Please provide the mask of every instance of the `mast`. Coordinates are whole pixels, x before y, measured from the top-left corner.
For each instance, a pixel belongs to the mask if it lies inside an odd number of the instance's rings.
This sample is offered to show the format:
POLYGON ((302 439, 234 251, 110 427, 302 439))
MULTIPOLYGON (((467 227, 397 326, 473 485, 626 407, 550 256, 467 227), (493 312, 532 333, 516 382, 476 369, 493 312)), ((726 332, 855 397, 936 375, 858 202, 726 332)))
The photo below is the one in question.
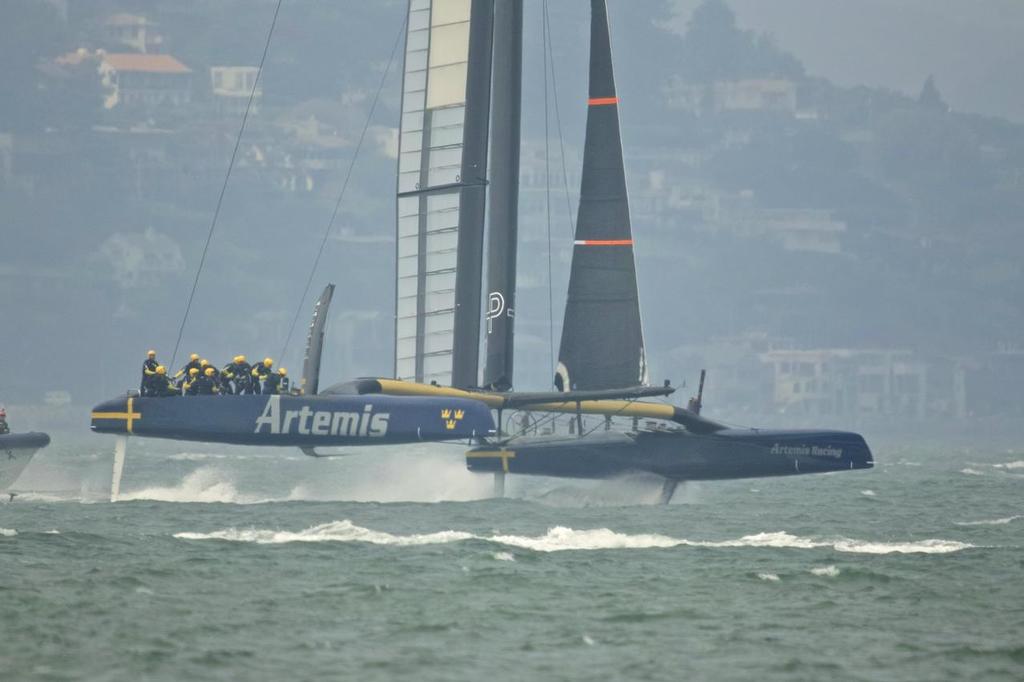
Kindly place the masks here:
POLYGON ((491 0, 410 0, 406 41, 397 186, 397 249, 395 376, 401 379, 464 387, 477 384, 487 157, 493 6, 491 0))
POLYGON ((647 383, 647 373, 618 112, 618 103, 612 65, 607 9, 605 0, 592 0, 588 110, 579 207, 567 300, 555 384, 559 390, 591 390, 631 387, 647 383))
POLYGON ((514 355, 513 351, 518 219, 523 23, 523 0, 495 0, 492 93, 490 188, 488 219, 487 261, 488 265, 486 323, 486 361, 482 385, 493 390, 506 391, 512 387, 514 355))

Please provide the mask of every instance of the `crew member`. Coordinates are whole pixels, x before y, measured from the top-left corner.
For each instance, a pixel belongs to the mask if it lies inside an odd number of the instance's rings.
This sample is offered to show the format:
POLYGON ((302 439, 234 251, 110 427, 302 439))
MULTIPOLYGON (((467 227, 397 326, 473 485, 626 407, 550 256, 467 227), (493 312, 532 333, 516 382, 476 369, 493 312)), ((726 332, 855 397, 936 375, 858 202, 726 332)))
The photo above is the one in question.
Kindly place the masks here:
POLYGON ((214 368, 214 375, 213 377, 214 383, 217 388, 219 393, 221 388, 220 373, 206 358, 200 360, 200 366, 199 368, 201 376, 205 375, 207 368, 214 368))
POLYGON ((208 366, 203 373, 199 375, 195 383, 196 394, 201 395, 214 395, 219 393, 215 378, 216 370, 212 366, 208 366))
POLYGON ((252 375, 251 377, 252 366, 247 363, 245 355, 239 355, 234 357, 234 361, 231 366, 233 375, 234 387, 235 394, 245 394, 252 393, 252 375))
POLYGON ((260 394, 261 381, 265 380, 271 373, 273 362, 271 358, 267 357, 260 363, 258 363, 252 367, 251 374, 253 381, 253 393, 260 394))
POLYGON ((178 394, 179 392, 175 387, 170 377, 167 376, 166 367, 162 365, 158 365, 156 369, 155 374, 151 380, 152 384, 151 388, 153 397, 170 397, 178 394))
POLYGON ((276 395, 288 393, 288 387, 287 370, 284 368, 279 368, 277 373, 269 372, 264 380, 263 392, 266 394, 276 395))
POLYGON ((223 395, 231 395, 233 391, 232 381, 234 377, 233 367, 233 363, 229 363, 219 372, 219 384, 223 395))
POLYGON ((190 356, 189 362, 180 369, 174 376, 174 377, 179 383, 186 380, 190 369, 195 368, 200 368, 200 358, 198 354, 192 353, 190 356))
POLYGON ((9 427, 7 421, 7 416, 6 411, 4 407, 0 406, 0 435, 6 434, 10 432, 9 427))
POLYGON ((188 379, 181 385, 181 391, 183 395, 196 395, 198 390, 196 383, 199 376, 199 368, 191 368, 188 373, 188 379))
POLYGON ((147 358, 144 362, 140 389, 141 395, 146 396, 151 394, 152 377, 156 375, 156 369, 159 365, 156 359, 156 350, 149 350, 147 353, 147 358))

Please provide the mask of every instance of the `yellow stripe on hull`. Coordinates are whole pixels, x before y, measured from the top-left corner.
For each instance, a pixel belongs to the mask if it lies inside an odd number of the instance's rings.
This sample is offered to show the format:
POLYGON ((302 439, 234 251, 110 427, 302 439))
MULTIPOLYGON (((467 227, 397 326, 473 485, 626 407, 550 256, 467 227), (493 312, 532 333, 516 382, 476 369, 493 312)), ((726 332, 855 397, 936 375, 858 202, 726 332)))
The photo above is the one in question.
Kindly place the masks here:
MULTIPOLYGON (((675 414, 675 407, 665 404, 623 400, 592 400, 578 402, 554 402, 533 404, 524 410, 575 414, 579 412, 585 414, 596 414, 612 416, 641 417, 671 420, 675 414)), ((386 379, 378 379, 383 394, 410 396, 436 396, 465 398, 480 401, 492 408, 499 409, 506 407, 506 395, 498 393, 469 391, 461 389, 386 379)))

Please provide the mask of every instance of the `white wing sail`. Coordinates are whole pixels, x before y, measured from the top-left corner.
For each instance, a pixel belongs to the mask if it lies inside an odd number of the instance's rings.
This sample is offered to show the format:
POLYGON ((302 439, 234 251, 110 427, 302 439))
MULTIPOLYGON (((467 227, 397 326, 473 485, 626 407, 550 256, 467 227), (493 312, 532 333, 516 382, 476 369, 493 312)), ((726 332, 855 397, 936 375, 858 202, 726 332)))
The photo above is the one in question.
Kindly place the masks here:
POLYGON ((472 254, 482 246, 490 59, 491 3, 474 0, 410 0, 408 20, 398 170, 395 376, 400 379, 449 385, 470 385, 476 382, 480 304, 480 253, 472 254), (459 321, 464 314, 471 317, 478 330, 470 337, 468 320, 459 321), (486 68, 486 78, 473 77, 486 68))

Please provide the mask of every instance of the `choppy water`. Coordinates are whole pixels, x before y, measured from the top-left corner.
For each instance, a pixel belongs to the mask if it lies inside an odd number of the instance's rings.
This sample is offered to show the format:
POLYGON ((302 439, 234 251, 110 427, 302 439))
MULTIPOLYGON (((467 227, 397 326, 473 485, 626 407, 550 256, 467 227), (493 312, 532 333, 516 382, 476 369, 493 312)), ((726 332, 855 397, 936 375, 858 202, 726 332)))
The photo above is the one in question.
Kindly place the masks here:
POLYGON ((19 481, 26 493, 0 508, 0 678, 13 680, 348 679, 366 680, 591 679, 855 680, 1020 679, 1024 677, 1024 451, 878 448, 874 471, 689 485, 669 507, 654 506, 658 482, 639 479, 594 484, 512 479, 506 500, 486 500, 491 480, 465 472, 460 449, 430 448, 402 454, 374 449, 354 458, 315 461, 286 450, 268 452, 133 440, 123 487, 125 502, 108 504, 111 440, 57 437, 19 481))

